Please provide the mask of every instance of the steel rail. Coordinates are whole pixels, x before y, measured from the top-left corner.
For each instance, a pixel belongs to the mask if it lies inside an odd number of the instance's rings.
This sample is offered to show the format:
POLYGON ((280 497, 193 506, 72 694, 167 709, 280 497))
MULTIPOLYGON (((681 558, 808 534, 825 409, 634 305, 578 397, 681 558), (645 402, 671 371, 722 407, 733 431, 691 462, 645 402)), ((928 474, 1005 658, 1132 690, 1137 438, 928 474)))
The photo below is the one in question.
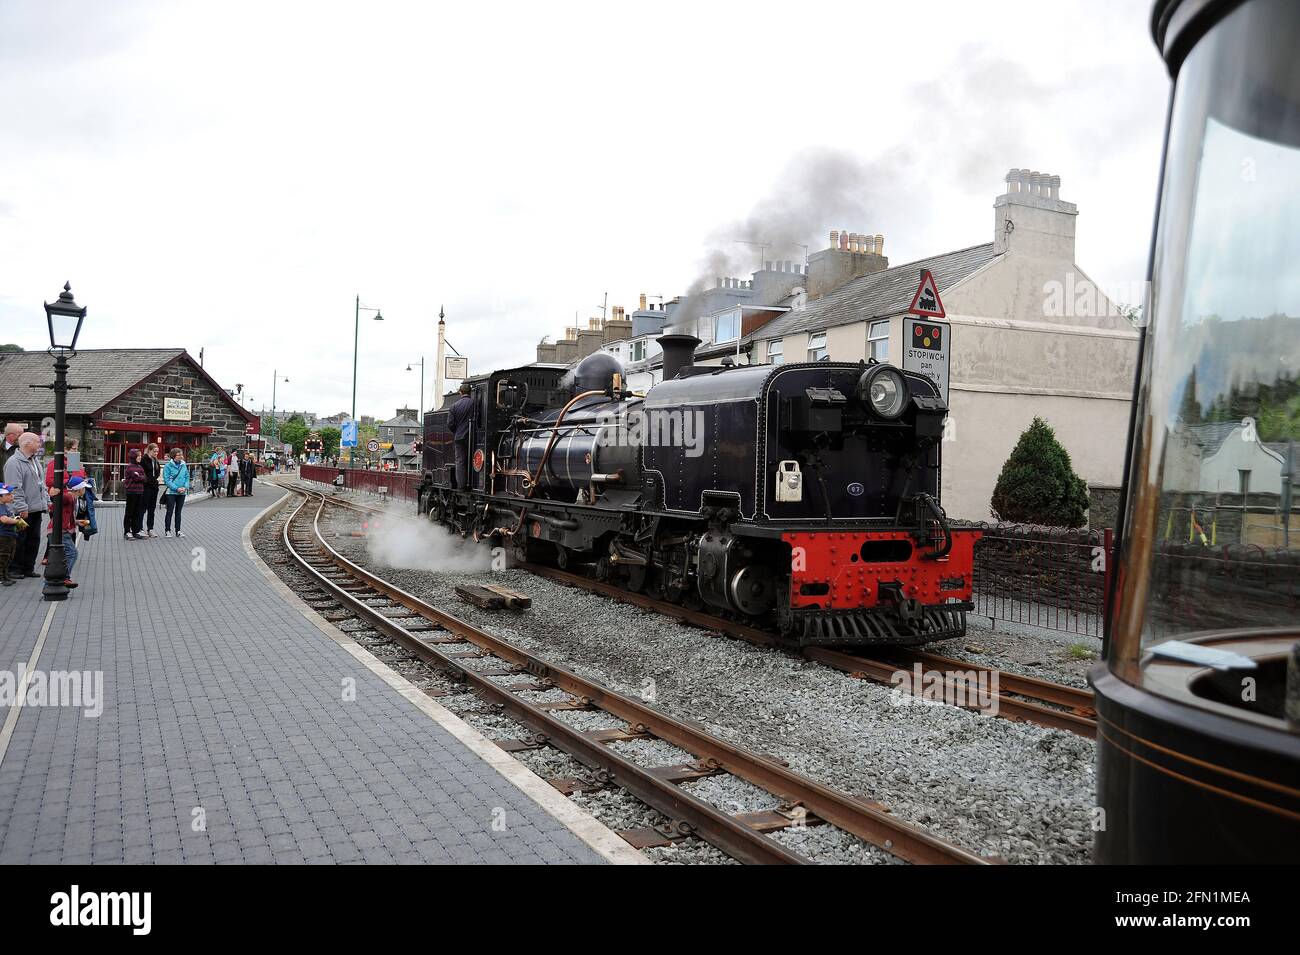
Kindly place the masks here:
POLYGON ((1000 861, 979 856, 889 815, 887 811, 793 772, 773 760, 740 749, 698 728, 536 657, 463 620, 441 611, 344 557, 324 539, 319 523, 326 504, 339 503, 316 489, 296 490, 305 497, 284 527, 285 546, 303 568, 332 596, 422 659, 452 671, 587 766, 609 772, 615 782, 670 818, 683 821, 692 832, 744 862, 807 862, 805 858, 636 763, 473 670, 420 639, 325 576, 294 548, 288 529, 312 495, 320 500, 313 522, 314 543, 328 562, 392 601, 560 689, 631 724, 632 731, 658 737, 739 778, 747 780, 786 802, 802 805, 807 812, 909 862, 925 864, 988 864, 1000 861))
MULTIPOLYGON (((909 667, 920 662, 924 674, 936 673, 946 689, 959 690, 965 673, 972 671, 990 676, 997 673, 999 689, 995 716, 1069 731, 1095 740, 1097 731, 1093 698, 1090 691, 917 650, 899 648, 882 650, 882 655, 909 667), (1066 709, 1041 705, 1046 702, 1066 709)), ((754 644, 790 650, 790 645, 767 631, 698 610, 694 610, 571 572, 531 562, 518 565, 535 575, 657 612, 687 624, 720 632, 754 644)), ((897 681, 898 665, 827 647, 807 647, 798 651, 806 658, 873 682, 922 689, 897 681)), ((333 504, 364 513, 385 514, 380 508, 331 498, 333 504)), ((321 494, 316 488, 304 488, 304 493, 321 494)))
MULTIPOLYGON (((960 674, 970 670, 998 676, 997 716, 1069 731, 1095 739, 1096 727, 1090 692, 980 665, 910 650, 888 650, 890 659, 922 664, 923 672, 940 674, 945 688, 960 689, 960 674), (1026 696, 1068 707, 1069 711, 1059 710, 1017 697, 1026 696)), ((574 573, 531 563, 521 565, 535 575, 560 583, 574 586, 654 611, 689 624, 713 630, 757 644, 792 649, 772 633, 701 611, 692 610, 574 573)), ((884 684, 905 685, 896 679, 900 663, 874 659, 828 647, 811 646, 797 649, 804 657, 850 674, 884 684)))

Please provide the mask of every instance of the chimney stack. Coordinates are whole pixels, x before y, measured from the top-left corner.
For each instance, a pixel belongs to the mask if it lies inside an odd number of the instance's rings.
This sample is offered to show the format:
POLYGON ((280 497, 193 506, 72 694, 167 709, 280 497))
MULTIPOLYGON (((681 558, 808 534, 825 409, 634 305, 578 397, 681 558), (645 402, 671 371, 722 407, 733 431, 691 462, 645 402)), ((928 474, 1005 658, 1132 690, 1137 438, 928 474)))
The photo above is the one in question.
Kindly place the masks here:
POLYGON ((639 300, 639 310, 643 311, 646 310, 647 304, 647 298, 646 293, 640 293, 639 300))
POLYGON ((1004 175, 1005 192, 995 199, 994 252, 1000 254, 1013 250, 1028 256, 1068 262, 1072 266, 1074 261, 1076 205, 1060 199, 1060 176, 1024 168, 1012 168, 1004 175))

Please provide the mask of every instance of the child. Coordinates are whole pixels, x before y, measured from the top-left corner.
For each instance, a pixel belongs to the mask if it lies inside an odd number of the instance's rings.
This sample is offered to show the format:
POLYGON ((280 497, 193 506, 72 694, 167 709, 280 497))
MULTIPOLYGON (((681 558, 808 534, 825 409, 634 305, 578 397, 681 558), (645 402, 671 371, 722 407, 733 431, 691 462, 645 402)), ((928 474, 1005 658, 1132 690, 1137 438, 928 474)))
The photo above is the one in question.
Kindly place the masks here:
MULTIPOLYGON (((63 494, 62 511, 62 540, 66 566, 67 577, 62 584, 69 589, 74 589, 79 585, 71 579, 72 571, 78 556, 76 544, 78 527, 86 527, 90 521, 78 518, 79 503, 86 490, 86 480, 78 475, 69 478, 63 494)), ((51 537, 57 532, 51 521, 51 537)))
POLYGON ((27 524, 17 514, 11 506, 14 499, 13 488, 5 484, 0 484, 0 586, 12 586, 16 581, 9 576, 9 568, 18 543, 20 532, 25 530, 27 524))

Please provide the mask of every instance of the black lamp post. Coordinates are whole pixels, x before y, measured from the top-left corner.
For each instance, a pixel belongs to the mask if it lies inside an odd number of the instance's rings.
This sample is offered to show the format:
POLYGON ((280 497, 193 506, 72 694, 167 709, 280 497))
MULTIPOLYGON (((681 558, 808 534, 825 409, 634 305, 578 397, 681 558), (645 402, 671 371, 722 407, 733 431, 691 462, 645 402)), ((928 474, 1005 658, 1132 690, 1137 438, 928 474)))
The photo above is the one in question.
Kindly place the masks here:
POLYGON ((69 591, 63 584, 68 575, 63 539, 63 497, 65 485, 65 434, 66 394, 70 387, 67 382, 68 357, 75 354, 75 347, 87 309, 76 304, 68 282, 56 302, 44 304, 50 336, 49 352, 55 359, 55 383, 49 387, 55 392, 54 490, 51 532, 43 593, 44 599, 53 601, 67 599, 69 591))

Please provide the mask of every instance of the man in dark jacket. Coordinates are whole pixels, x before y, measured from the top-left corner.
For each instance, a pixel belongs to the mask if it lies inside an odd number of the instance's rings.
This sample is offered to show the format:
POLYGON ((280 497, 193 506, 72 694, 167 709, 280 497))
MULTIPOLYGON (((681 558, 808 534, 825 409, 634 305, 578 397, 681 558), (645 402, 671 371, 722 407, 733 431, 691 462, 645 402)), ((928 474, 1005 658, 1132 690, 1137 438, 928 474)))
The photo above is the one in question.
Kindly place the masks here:
POLYGON ((252 496, 254 479, 256 474, 256 464, 252 454, 245 453, 240 469, 244 496, 252 496))
POLYGON ((0 472, 1 474, 10 457, 17 452, 18 440, 20 436, 25 430, 25 426, 16 422, 10 422, 5 425, 3 437, 0 441, 0 472))
POLYGON ((461 396, 454 404, 449 414, 448 427, 452 433, 454 441, 455 465, 455 487, 460 488, 469 488, 468 471, 468 463, 471 425, 476 423, 476 403, 472 395, 472 386, 465 381, 460 387, 461 396))
POLYGON ((144 484, 140 507, 144 520, 145 537, 155 538, 154 528, 155 514, 159 495, 162 464, 158 460, 159 449, 157 443, 149 443, 143 456, 139 462, 144 472, 144 484))

